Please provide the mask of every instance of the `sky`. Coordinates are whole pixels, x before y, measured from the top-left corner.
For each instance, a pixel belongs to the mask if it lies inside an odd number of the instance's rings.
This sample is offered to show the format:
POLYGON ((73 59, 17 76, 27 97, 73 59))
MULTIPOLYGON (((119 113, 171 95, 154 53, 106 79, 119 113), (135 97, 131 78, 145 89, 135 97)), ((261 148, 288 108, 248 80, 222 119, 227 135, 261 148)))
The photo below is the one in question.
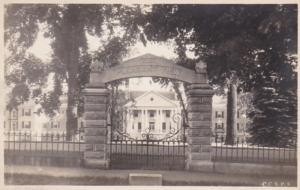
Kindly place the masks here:
MULTIPOLYGON (((171 42, 167 43, 152 43, 148 42, 146 48, 141 42, 137 42, 132 48, 131 46, 131 51, 130 51, 128 56, 124 59, 129 59, 143 54, 150 53, 158 56, 162 56, 166 58, 171 59, 176 58, 176 54, 174 52, 174 47, 171 42)), ((51 53, 52 51, 50 45, 50 39, 44 38, 42 33, 39 33, 36 41, 34 44, 28 51, 34 54, 38 57, 44 61, 50 61, 51 57, 51 53)), ((99 48, 100 42, 98 38, 88 35, 87 36, 89 51, 95 51, 99 48)))

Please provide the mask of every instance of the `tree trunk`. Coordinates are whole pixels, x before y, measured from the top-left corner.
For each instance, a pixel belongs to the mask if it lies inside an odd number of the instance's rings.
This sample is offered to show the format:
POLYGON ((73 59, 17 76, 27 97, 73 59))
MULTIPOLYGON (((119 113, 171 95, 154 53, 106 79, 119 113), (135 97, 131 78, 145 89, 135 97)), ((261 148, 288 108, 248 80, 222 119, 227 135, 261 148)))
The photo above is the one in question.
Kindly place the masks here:
POLYGON ((77 99, 79 98, 80 86, 80 82, 78 76, 79 71, 80 43, 80 38, 83 37, 77 34, 81 31, 83 26, 79 24, 78 17, 78 12, 79 10, 77 5, 68 5, 68 11, 64 17, 65 21, 64 32, 73 40, 68 40, 64 41, 65 45, 68 49, 64 51, 62 55, 65 61, 66 66, 68 71, 68 77, 67 81, 68 85, 68 90, 67 107, 66 114, 67 118, 66 127, 66 131, 67 135, 66 136, 67 140, 71 140, 72 137, 77 129, 78 121, 74 113, 75 109, 77 112, 77 99))
POLYGON ((229 145, 233 145, 235 141, 235 128, 237 124, 237 85, 231 82, 230 86, 228 90, 227 97, 227 122, 226 135, 225 144, 229 145))
POLYGON ((77 72, 70 72, 70 77, 68 80, 67 106, 66 115, 66 132, 67 140, 71 140, 72 137, 75 133, 78 128, 78 123, 77 117, 74 112, 77 111, 77 104, 76 99, 78 96, 79 91, 78 86, 78 82, 76 79, 75 74, 77 72))
POLYGON ((73 112, 74 109, 76 109, 75 104, 75 103, 74 99, 70 96, 68 96, 67 104, 66 117, 66 140, 68 141, 72 139, 72 136, 76 133, 74 132, 78 129, 77 116, 76 118, 73 112))

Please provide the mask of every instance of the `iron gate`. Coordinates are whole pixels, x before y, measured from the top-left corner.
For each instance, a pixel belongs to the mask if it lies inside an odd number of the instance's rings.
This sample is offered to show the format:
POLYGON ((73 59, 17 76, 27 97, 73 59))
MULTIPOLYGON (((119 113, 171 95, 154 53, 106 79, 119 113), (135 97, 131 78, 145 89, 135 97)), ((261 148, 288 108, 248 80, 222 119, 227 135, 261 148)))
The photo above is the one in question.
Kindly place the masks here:
POLYGON ((110 160, 110 168, 115 169, 154 169, 181 170, 185 168, 185 162, 186 158, 185 154, 187 143, 186 145, 185 129, 187 126, 183 121, 181 127, 182 128, 175 130, 173 127, 163 138, 157 138, 148 127, 141 135, 142 139, 139 139, 130 137, 130 134, 122 133, 121 131, 117 130, 114 131, 114 136, 112 132, 111 139, 109 144, 110 160))

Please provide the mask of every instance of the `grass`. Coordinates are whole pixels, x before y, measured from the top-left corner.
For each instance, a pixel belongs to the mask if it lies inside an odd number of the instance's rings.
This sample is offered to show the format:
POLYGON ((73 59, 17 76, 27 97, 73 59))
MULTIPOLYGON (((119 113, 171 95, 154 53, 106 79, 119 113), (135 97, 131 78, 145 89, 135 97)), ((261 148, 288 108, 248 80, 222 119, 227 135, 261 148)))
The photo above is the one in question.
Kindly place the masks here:
MULTIPOLYGON (((128 177, 106 177, 102 176, 94 177, 89 176, 83 177, 57 177, 42 175, 17 174, 13 174, 5 173, 5 184, 8 185, 79 185, 79 186, 83 185, 106 186, 104 185, 117 186, 125 186, 129 185, 128 177)), ((228 181, 225 179, 213 180, 213 181, 203 178, 199 178, 199 181, 179 180, 175 181, 173 180, 169 180, 163 179, 163 186, 262 186, 260 180, 242 180, 238 182, 228 181)), ((276 182, 280 183, 281 182, 287 183, 288 182, 291 184, 283 186, 297 186, 296 179, 291 179, 287 177, 280 178, 276 177, 277 178, 272 178, 266 181, 276 182)))
POLYGON ((6 174, 4 175, 5 179, 5 184, 8 185, 129 185, 128 183, 128 179, 124 179, 116 177, 63 177, 55 177, 43 175, 36 175, 16 174, 6 174))

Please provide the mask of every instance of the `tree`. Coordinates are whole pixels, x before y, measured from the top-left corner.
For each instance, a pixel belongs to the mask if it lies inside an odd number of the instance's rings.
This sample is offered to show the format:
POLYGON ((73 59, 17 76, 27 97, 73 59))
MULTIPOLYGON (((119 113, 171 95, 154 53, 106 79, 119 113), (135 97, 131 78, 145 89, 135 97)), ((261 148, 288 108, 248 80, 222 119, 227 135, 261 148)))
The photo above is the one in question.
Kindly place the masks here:
POLYGON ((235 127, 237 124, 237 89, 236 84, 230 84, 229 89, 230 87, 229 92, 227 96, 227 126, 226 133, 225 144, 230 144, 230 145, 234 144, 235 131, 235 127))
POLYGON ((66 124, 68 140, 77 128, 76 110, 82 105, 82 100, 80 96, 81 91, 85 86, 88 81, 90 69, 89 68, 91 61, 99 59, 108 65, 117 64, 118 60, 126 53, 129 45, 136 39, 139 29, 136 24, 140 22, 141 9, 137 6, 132 7, 120 5, 99 4, 95 5, 65 4, 58 4, 48 5, 38 4, 34 5, 28 4, 9 4, 5 6, 5 43, 7 48, 10 52, 6 62, 6 83, 12 86, 12 91, 9 105, 15 106, 31 98, 35 98, 42 106, 44 112, 53 117, 60 104, 59 98, 63 92, 61 83, 66 82, 67 86, 67 124, 66 124), (28 54, 27 51, 34 43, 39 32, 43 32, 44 36, 51 39, 52 55, 52 59, 50 64, 44 64, 34 56, 28 54), (87 34, 101 38, 108 36, 106 39, 107 43, 103 43, 99 50, 92 55, 88 51, 87 34), (54 88, 49 92, 43 92, 42 89, 47 83, 47 79, 53 74, 54 88), (118 26, 118 32, 114 29, 118 26), (31 71, 35 75, 30 75, 31 71))
MULTIPOLYGON (((148 40, 157 41, 163 41, 171 39, 175 41, 177 48, 176 50, 179 57, 178 63, 193 69, 196 61, 203 60, 208 63, 208 74, 211 85, 216 85, 222 88, 228 87, 228 98, 232 97, 230 89, 235 89, 230 86, 238 84, 229 79, 238 78, 239 82, 237 87, 238 91, 242 90, 246 92, 254 91, 261 88, 261 79, 270 77, 274 73, 283 73, 287 71, 282 68, 293 68, 293 61, 288 57, 297 51, 297 5, 154 5, 151 10, 146 16, 147 23, 144 30, 148 40), (188 52, 194 54, 193 59, 187 56, 188 52)), ((234 106, 228 104, 229 117, 234 116, 234 106)), ((229 132, 234 126, 234 121, 227 124, 229 132)), ((285 78, 288 76, 283 74, 281 77, 285 78)), ((265 127, 269 127, 266 122, 265 127)), ((227 136, 231 138, 233 134, 227 136)), ((293 73, 293 69, 289 69, 293 73)))
POLYGON ((251 136, 249 140, 254 144, 260 144, 266 146, 284 147, 289 146, 296 146, 297 134, 297 74, 292 74, 290 79, 278 80, 274 82, 279 77, 272 77, 272 78, 263 80, 260 89, 256 89, 256 90, 253 94, 253 103, 256 109, 253 110, 250 114, 253 124, 249 131, 251 136))

